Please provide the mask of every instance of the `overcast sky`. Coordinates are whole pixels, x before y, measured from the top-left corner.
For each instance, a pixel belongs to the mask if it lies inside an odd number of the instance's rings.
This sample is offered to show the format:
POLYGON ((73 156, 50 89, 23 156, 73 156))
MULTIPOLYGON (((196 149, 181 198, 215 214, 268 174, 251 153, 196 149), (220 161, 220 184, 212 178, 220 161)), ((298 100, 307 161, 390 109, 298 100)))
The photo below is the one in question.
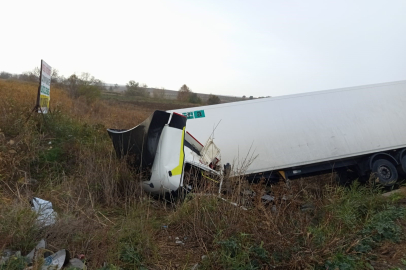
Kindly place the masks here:
POLYGON ((326 0, 270 1, 192 0, 98 1, 33 1, 24 1, 3 1, 1 5, 0 27, 1 31, 0 54, 0 70, 15 73, 32 70, 43 60, 66 76, 75 73, 88 72, 107 83, 126 84, 130 79, 155 87, 178 90, 185 83, 195 92, 234 95, 272 96, 400 80, 406 80, 406 0, 344 0, 330 1, 326 0))

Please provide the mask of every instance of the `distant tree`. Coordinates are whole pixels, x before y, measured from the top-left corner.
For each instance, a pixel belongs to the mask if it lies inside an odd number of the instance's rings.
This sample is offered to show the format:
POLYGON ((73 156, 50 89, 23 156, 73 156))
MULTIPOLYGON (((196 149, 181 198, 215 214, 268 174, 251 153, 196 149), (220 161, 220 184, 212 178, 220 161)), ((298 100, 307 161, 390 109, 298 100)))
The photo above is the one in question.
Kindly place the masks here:
POLYGON ((40 69, 37 67, 35 67, 32 71, 28 71, 24 72, 18 76, 18 79, 24 81, 37 82, 39 81, 40 69))
POLYGON ((109 87, 109 91, 113 91, 113 86, 111 84, 109 87))
POLYGON ((89 104, 93 102, 101 96, 101 91, 105 89, 105 85, 104 84, 101 80, 97 79, 93 76, 92 76, 88 73, 82 73, 79 79, 78 95, 80 96, 84 96, 89 104))
POLYGON ((246 96, 244 95, 243 94, 242 99, 246 99, 246 96))
POLYGON ((81 96, 85 97, 88 103, 92 103, 101 96, 101 92, 104 88, 104 83, 100 80, 95 78, 88 73, 83 73, 79 76, 73 74, 61 83, 62 87, 66 90, 71 97, 76 98, 81 96))
POLYGON ((179 101, 188 102, 189 100, 190 95, 192 92, 186 84, 185 84, 179 89, 178 93, 177 98, 179 101))
POLYGON ((253 99, 253 96, 250 96, 249 99, 253 99))
POLYGON ((80 85, 79 77, 75 74, 73 74, 67 78, 64 82, 64 87, 68 93, 71 97, 76 98, 79 96, 78 91, 78 89, 80 85))
POLYGON ((198 104, 202 103, 202 102, 199 96, 195 93, 191 92, 189 96, 189 102, 191 103, 198 104))
POLYGON ((52 69, 51 80, 51 84, 54 85, 61 86, 61 85, 63 82, 65 78, 64 77, 59 75, 59 71, 55 68, 52 69))
POLYGON ((124 93, 125 95, 130 96, 144 96, 146 92, 144 88, 140 87, 139 83, 134 81, 135 80, 130 80, 126 85, 127 90, 124 93))
POLYGON ((79 88, 79 96, 81 96, 85 97, 87 102, 89 103, 93 103, 95 101, 99 98, 100 98, 103 87, 99 86, 100 85, 88 84, 84 84, 86 85, 81 85, 79 88))
POLYGON ((11 74, 7 72, 4 72, 4 71, 0 73, 0 79, 8 79, 12 78, 12 74, 11 74))
POLYGON ((41 71, 39 67, 35 67, 30 73, 37 78, 39 78, 41 71))
POLYGON ((220 98, 216 95, 213 95, 211 93, 207 101, 208 106, 209 105, 218 104, 222 103, 221 102, 220 98))

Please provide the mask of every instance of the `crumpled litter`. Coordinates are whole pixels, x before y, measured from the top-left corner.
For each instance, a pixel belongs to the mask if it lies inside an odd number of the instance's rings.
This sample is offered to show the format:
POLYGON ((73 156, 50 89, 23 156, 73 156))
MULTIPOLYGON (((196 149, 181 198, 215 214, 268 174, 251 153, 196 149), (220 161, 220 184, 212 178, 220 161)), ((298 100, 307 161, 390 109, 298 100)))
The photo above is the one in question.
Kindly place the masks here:
POLYGON ((56 222, 57 214, 53 209, 52 207, 52 203, 48 201, 35 197, 34 197, 31 202, 32 202, 32 210, 38 213, 38 216, 37 221, 43 226, 47 226, 52 225, 56 222))
MULTIPOLYGON (((68 251, 63 249, 55 253, 45 257, 43 263, 39 269, 44 270, 59 270, 64 267, 74 267, 78 269, 86 269, 86 265, 79 259, 76 258, 70 259, 70 255, 68 251)), ((38 260, 48 252, 44 252, 46 247, 46 243, 43 238, 29 254, 25 256, 25 262, 30 266, 24 269, 27 270, 33 269, 34 262, 38 260)), ((22 257, 20 251, 15 252, 10 250, 4 250, 0 259, 0 268, 3 269, 1 266, 5 265, 6 269, 8 269, 6 264, 10 259, 15 258, 22 257)))
POLYGON ((42 239, 32 251, 26 256, 27 260, 28 263, 32 263, 34 260, 38 258, 38 255, 41 253, 39 252, 41 249, 45 249, 46 245, 46 243, 44 239, 42 239), (35 255, 35 259, 34 257, 35 255))

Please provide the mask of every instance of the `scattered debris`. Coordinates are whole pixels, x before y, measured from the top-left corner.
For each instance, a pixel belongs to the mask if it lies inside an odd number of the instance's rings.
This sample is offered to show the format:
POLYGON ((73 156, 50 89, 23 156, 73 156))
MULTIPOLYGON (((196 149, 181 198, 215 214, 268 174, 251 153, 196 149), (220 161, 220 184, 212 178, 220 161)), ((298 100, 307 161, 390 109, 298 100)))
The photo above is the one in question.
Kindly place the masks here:
POLYGON ((260 198, 267 201, 274 201, 275 197, 273 196, 267 195, 265 195, 260 198))
POLYGON ((254 191, 248 190, 244 190, 243 192, 242 190, 242 195, 253 196, 257 195, 256 194, 254 191))
POLYGON ((177 244, 184 245, 185 243, 178 238, 180 237, 175 237, 175 241, 176 239, 175 243, 177 244))
POLYGON ((38 216, 37 220, 42 226, 46 226, 53 225, 56 221, 57 213, 53 210, 51 202, 38 198, 34 197, 31 202, 32 204, 32 210, 33 210, 38 213, 38 216))
MULTIPOLYGON (((36 262, 40 261, 39 259, 44 256, 44 261, 40 269, 43 270, 50 270, 48 269, 56 270, 60 270, 63 266, 67 266, 70 262, 70 266, 81 269, 86 269, 85 264, 81 260, 77 259, 73 259, 69 261, 70 257, 68 250, 63 249, 53 254, 46 252, 46 243, 43 238, 30 253, 24 257, 22 256, 20 251, 14 252, 10 250, 4 250, 0 260, 0 269, 3 269, 4 265, 8 270, 7 262, 11 259, 20 259, 24 265, 30 266, 25 270, 33 269, 32 265, 36 262)), ((38 267, 34 269, 39 269, 38 267)))
POLYGON ((73 267, 79 269, 86 269, 86 265, 79 259, 78 258, 74 258, 70 260, 66 267, 69 268, 69 267, 73 267))
POLYGON ((40 249, 45 249, 46 245, 46 243, 44 239, 42 239, 37 245, 26 257, 29 264, 33 262, 39 255, 40 253, 40 249))
POLYGON ((1 265, 7 262, 8 259, 13 255, 14 255, 15 252, 12 251, 8 249, 4 250, 0 259, 0 265, 1 265))
POLYGON ((49 269, 58 270, 60 269, 69 262, 69 252, 64 249, 61 250, 49 256, 44 259, 44 263, 42 266, 41 270, 47 270, 49 269))
POLYGON ((306 203, 300 206, 301 211, 305 212, 314 210, 315 208, 315 206, 311 203, 306 203))

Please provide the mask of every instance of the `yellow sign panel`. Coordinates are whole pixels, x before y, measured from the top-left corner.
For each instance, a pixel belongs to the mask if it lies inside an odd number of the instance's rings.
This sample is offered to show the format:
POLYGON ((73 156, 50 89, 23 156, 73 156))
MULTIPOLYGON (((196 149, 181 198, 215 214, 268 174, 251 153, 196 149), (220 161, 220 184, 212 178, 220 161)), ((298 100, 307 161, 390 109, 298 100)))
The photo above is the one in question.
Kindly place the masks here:
POLYGON ((49 108, 50 94, 50 88, 52 69, 45 61, 41 60, 41 70, 40 79, 39 92, 38 94, 40 95, 39 104, 36 105, 41 108, 37 111, 40 113, 48 113, 49 108))
POLYGON ((49 109, 49 105, 50 97, 45 95, 42 95, 41 93, 40 98, 40 107, 43 113, 47 113, 49 109))

